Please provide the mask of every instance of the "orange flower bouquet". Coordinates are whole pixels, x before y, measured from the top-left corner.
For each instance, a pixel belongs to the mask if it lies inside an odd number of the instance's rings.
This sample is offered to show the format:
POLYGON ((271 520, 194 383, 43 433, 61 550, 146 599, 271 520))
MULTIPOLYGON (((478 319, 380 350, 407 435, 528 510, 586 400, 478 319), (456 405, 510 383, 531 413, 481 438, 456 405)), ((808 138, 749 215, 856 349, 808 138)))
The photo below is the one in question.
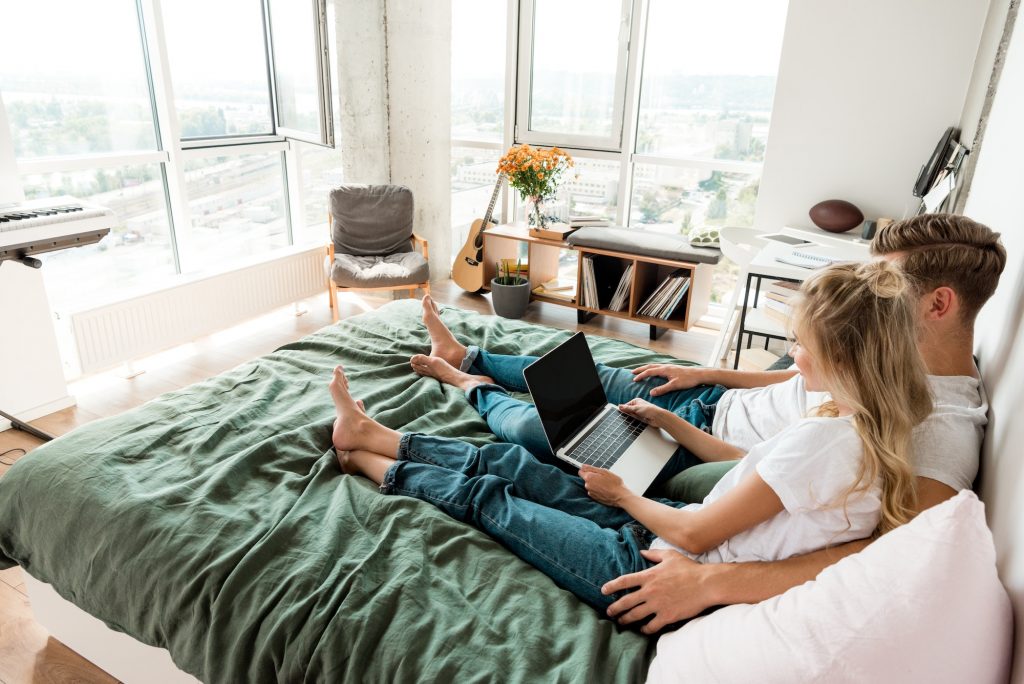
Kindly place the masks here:
POLYGON ((519 192, 521 199, 530 201, 533 205, 537 225, 543 227, 544 218, 540 208, 541 202, 552 197, 563 174, 575 164, 568 153, 556 147, 549 149, 534 148, 526 144, 511 147, 499 161, 497 171, 504 174, 508 179, 510 186, 519 192))

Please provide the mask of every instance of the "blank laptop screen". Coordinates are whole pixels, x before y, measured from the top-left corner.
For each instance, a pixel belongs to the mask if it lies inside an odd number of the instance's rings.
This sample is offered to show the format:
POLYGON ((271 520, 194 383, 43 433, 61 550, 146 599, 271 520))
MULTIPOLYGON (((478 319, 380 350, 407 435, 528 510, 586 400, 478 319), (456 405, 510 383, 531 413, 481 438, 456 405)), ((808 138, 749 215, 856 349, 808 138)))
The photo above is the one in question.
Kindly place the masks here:
POLYGON ((582 333, 578 333, 525 369, 524 374, 542 422, 543 427, 554 452, 560 447, 599 410, 605 406, 607 402, 589 347, 582 333))

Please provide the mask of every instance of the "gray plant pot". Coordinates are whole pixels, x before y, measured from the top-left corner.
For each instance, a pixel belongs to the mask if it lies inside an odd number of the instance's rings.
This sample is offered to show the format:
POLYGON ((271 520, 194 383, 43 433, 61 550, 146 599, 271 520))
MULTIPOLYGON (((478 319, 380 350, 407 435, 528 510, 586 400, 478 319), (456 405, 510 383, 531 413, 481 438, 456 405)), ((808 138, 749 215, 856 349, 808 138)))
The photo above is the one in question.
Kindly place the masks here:
POLYGON ((528 280, 522 279, 521 284, 511 285, 499 284, 496 278, 491 280, 492 303, 495 313, 506 318, 516 319, 520 318, 525 314, 530 298, 530 288, 528 280))

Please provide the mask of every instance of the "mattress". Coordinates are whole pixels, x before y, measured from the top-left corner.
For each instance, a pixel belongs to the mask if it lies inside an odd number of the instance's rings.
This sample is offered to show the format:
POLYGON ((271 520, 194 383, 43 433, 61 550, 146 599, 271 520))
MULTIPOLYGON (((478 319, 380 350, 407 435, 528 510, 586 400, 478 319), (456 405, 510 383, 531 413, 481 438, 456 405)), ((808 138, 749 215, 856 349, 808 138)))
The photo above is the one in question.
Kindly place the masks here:
MULTIPOLYGON (((381 496, 369 481, 341 474, 330 446, 333 408, 326 386, 335 364, 345 365, 353 392, 377 420, 395 429, 453 436, 478 444, 496 440, 460 391, 411 373, 407 359, 430 348, 417 301, 406 300, 343 321, 218 376, 162 396, 124 414, 90 423, 31 452, 0 478, 0 567, 18 564, 90 614, 144 643, 167 649, 179 668, 206 682, 395 681, 643 681, 656 642, 603 618, 484 534, 415 499, 381 496)), ((447 308, 441 316, 459 338, 499 353, 541 354, 568 338, 569 332, 447 308)), ((594 358, 616 367, 674 360, 613 339, 590 337, 594 358)))

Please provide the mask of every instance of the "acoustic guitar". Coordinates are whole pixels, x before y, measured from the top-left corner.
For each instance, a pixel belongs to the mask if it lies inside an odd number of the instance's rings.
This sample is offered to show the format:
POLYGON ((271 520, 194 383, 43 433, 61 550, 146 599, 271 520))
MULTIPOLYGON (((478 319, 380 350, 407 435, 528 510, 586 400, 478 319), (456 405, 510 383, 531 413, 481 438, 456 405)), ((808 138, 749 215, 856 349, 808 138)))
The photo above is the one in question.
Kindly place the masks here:
POLYGON ((494 190, 485 214, 483 218, 475 220, 469 231, 466 242, 460 251, 452 267, 452 279, 464 290, 475 293, 483 289, 484 285, 483 242, 483 232, 491 223, 492 214, 505 174, 499 174, 494 190))

